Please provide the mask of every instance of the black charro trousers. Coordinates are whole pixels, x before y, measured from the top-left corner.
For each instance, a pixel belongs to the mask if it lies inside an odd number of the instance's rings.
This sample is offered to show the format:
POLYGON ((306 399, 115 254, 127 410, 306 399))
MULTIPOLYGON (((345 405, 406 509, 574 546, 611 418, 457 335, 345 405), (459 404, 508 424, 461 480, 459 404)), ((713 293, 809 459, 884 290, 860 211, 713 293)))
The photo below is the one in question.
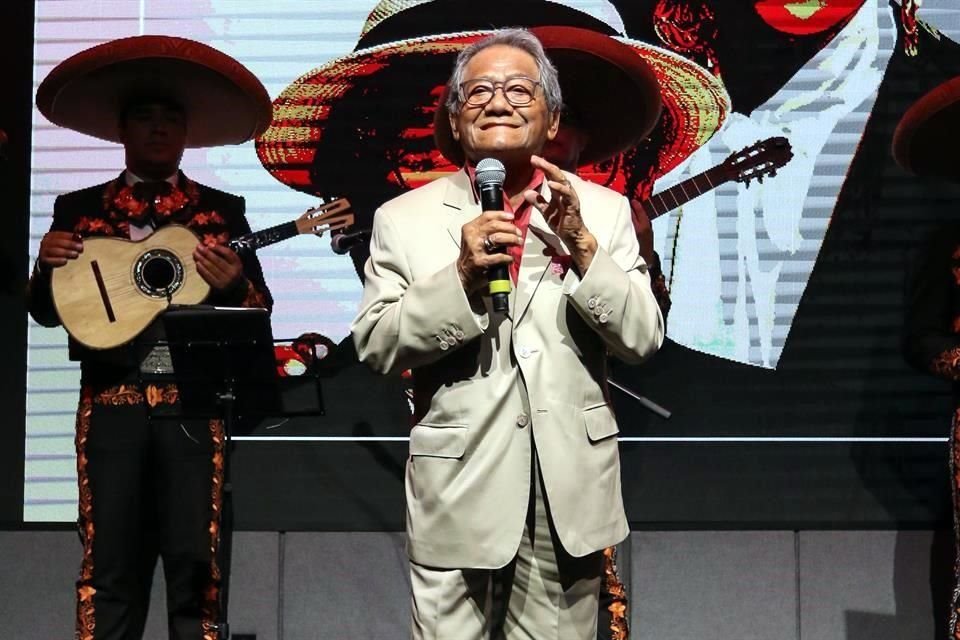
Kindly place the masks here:
POLYGON ((86 384, 81 389, 76 438, 79 491, 79 529, 84 554, 77 586, 77 640, 139 640, 142 636, 148 610, 153 573, 158 557, 162 562, 166 582, 169 635, 172 640, 215 640, 220 574, 216 559, 222 504, 223 426, 219 420, 179 418, 176 388, 171 385, 116 385, 108 388, 86 384))

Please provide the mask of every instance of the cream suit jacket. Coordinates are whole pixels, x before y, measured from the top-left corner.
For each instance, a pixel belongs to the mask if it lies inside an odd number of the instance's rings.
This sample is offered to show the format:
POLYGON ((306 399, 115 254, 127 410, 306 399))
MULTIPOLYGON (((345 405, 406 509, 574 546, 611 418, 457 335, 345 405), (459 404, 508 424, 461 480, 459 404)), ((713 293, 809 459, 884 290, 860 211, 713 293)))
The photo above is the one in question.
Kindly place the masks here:
POLYGON ((562 278, 561 256, 569 254, 537 210, 533 209, 516 288, 511 294, 511 321, 491 310, 489 296, 466 296, 456 270, 462 226, 481 214, 466 173, 462 171, 392 199, 376 211, 362 304, 351 330, 360 358, 381 373, 414 369, 415 423, 411 430, 405 483, 409 556, 415 563, 440 568, 498 568, 507 564, 518 550, 528 506, 534 445, 553 522, 564 549, 579 557, 622 541, 629 533, 622 503, 616 422, 606 394, 607 352, 628 362, 640 362, 660 348, 665 328, 632 227, 628 201, 617 193, 567 174, 580 199, 582 216, 600 247, 582 280, 572 268, 562 278))

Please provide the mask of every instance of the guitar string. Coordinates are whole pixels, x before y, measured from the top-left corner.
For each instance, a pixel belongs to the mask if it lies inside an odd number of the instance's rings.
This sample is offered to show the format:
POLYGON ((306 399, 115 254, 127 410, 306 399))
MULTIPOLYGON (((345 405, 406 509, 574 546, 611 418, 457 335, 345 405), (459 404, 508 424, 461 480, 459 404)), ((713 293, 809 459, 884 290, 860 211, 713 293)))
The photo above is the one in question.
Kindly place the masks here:
MULTIPOLYGON (((115 273, 102 277, 103 282, 106 283, 129 282, 130 276, 128 272, 122 273, 115 273)), ((183 266, 185 271, 189 269, 195 269, 196 265, 195 261, 189 260, 180 260, 183 266)))

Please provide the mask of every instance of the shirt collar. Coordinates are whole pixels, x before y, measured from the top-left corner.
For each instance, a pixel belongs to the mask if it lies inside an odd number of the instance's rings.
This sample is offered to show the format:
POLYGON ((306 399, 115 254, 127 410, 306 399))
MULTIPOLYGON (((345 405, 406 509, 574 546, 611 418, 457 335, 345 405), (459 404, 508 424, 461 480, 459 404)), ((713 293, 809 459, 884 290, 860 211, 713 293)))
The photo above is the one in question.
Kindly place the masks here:
MULTIPOLYGON (((144 179, 134 173, 129 168, 125 170, 124 178, 127 186, 132 186, 139 182, 144 182, 144 179)), ((175 187, 178 185, 179 179, 179 170, 172 175, 166 178, 165 181, 175 187)))

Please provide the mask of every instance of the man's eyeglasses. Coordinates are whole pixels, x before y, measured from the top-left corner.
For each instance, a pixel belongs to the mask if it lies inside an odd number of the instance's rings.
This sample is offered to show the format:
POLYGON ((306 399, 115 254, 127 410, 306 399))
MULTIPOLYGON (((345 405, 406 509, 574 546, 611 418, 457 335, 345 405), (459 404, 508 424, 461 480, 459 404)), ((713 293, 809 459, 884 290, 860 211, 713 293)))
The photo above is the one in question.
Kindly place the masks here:
POLYGON ((541 83, 526 77, 515 77, 502 82, 496 82, 485 79, 474 79, 461 83, 460 88, 461 95, 465 104, 471 107, 484 107, 493 99, 498 88, 502 90, 506 100, 511 106, 518 107, 528 106, 534 101, 537 88, 541 83))

